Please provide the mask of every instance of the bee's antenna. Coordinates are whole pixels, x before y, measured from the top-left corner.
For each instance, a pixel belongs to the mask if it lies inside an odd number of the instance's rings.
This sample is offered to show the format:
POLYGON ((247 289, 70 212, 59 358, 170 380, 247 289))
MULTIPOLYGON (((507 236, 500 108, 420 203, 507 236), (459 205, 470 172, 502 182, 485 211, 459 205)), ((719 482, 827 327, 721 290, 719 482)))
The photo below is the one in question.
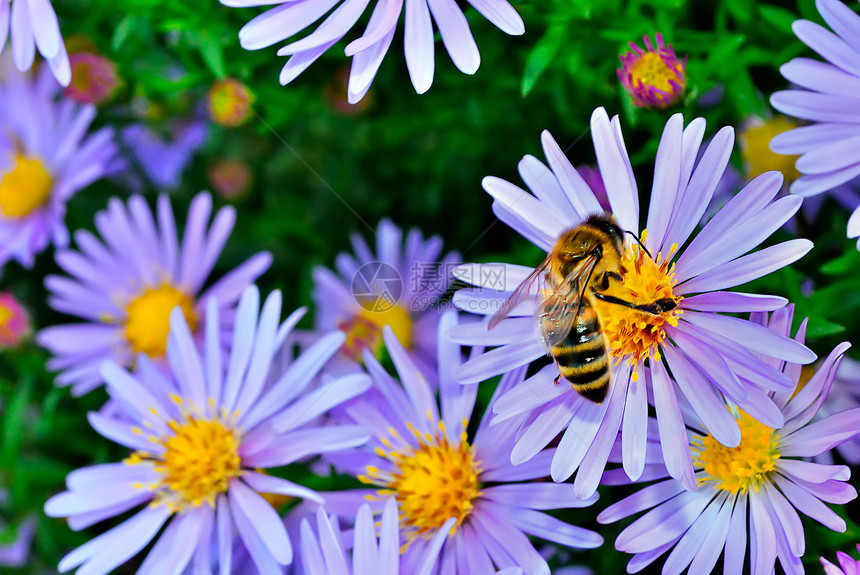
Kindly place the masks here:
POLYGON ((632 232, 628 230, 625 230, 625 233, 627 233, 631 235, 637 242, 647 254, 649 258, 653 259, 653 257, 649 250, 646 248, 638 236, 632 232))

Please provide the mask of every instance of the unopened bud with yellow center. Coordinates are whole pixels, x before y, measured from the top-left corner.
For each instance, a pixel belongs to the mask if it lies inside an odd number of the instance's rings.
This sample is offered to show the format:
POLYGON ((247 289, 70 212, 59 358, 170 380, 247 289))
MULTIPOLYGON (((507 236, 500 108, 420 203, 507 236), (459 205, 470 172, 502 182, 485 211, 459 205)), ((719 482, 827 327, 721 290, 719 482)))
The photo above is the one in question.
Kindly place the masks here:
POLYGON ((113 61, 97 53, 85 52, 78 52, 70 56, 70 63, 72 70, 72 79, 70 85, 64 89, 64 95, 81 103, 99 105, 103 104, 111 100, 118 90, 121 84, 116 65, 113 61))
POLYGON ((26 339, 31 335, 32 329, 28 313, 18 300, 13 294, 9 293, 0 292, 0 350, 17 347, 26 339))
POLYGON ((619 56, 623 66, 617 70, 618 77, 636 106, 646 108, 668 108, 679 102, 685 93, 686 83, 686 57, 683 61, 678 59, 671 45, 665 43, 661 34, 656 33, 656 48, 648 36, 644 36, 645 51, 631 41, 629 45, 632 51, 619 56))
POLYGON ((211 119, 217 124, 227 127, 238 127, 246 123, 253 114, 254 95, 246 85, 236 79, 229 79, 219 80, 209 90, 208 105, 211 119))
POLYGON ((0 179, 0 215, 10 218, 24 218, 42 206, 48 201, 53 184, 51 176, 45 166, 38 158, 17 154, 12 158, 11 167, 0 179))
POLYGON ((144 353, 151 357, 161 357, 165 354, 167 338, 170 330, 170 315, 174 308, 180 307, 192 332, 196 329, 197 321, 193 299, 188 295, 168 283, 156 288, 148 288, 140 295, 131 301, 127 308, 127 318, 125 328, 125 336, 135 353, 144 353))
POLYGON ((716 488, 735 494, 744 494, 752 487, 756 492, 776 469, 776 463, 780 456, 778 449, 778 436, 774 430, 759 422, 743 411, 737 418, 741 433, 741 441, 737 447, 726 447, 709 435, 704 437, 696 436, 691 447, 695 465, 704 470, 707 476, 700 483, 713 482, 716 488))
MULTIPOLYGON (((676 326, 683 310, 678 307, 660 314, 651 314, 629 307, 596 299, 596 308, 600 318, 602 330, 608 341, 611 353, 619 361, 623 360, 634 366, 646 358, 660 359, 659 345, 666 339, 665 325, 676 326)), ((671 258, 678 246, 673 245, 666 260, 660 252, 653 260, 638 244, 627 245, 622 258, 622 282, 610 282, 610 288, 603 293, 636 305, 650 305, 659 300, 672 300, 678 303, 683 299, 672 292, 675 284, 674 264, 670 264, 671 258)), ((641 241, 647 239, 647 230, 642 232, 641 241)), ((635 369, 632 375, 634 382, 639 378, 635 369)))
MULTIPOLYGON (((456 444, 449 442, 442 422, 434 435, 420 433, 409 423, 410 428, 418 441, 418 447, 401 450, 394 450, 388 440, 382 440, 387 449, 377 448, 377 454, 393 463, 392 472, 384 472, 374 467, 367 467, 367 474, 359 477, 362 482, 383 486, 378 492, 380 498, 395 497, 399 505, 401 520, 407 527, 409 541, 419 536, 432 536, 435 531, 443 526, 449 518, 457 518, 451 531, 452 535, 460 527, 473 510, 475 500, 481 495, 479 479, 480 465, 464 431, 456 444)), ((397 436, 395 430, 389 429, 392 435, 397 436)))
POLYGON ((738 135, 739 144, 746 178, 750 180, 768 171, 777 171, 783 173, 785 185, 788 185, 801 176, 795 165, 799 156, 793 156, 778 154, 770 150, 770 141, 777 135, 798 127, 797 123, 793 120, 784 116, 777 116, 767 120, 755 117, 748 119, 744 124, 738 135))
POLYGON ((237 159, 226 158, 217 160, 207 171, 207 178, 215 192, 227 200, 235 200, 246 195, 253 184, 253 174, 247 162, 237 159))

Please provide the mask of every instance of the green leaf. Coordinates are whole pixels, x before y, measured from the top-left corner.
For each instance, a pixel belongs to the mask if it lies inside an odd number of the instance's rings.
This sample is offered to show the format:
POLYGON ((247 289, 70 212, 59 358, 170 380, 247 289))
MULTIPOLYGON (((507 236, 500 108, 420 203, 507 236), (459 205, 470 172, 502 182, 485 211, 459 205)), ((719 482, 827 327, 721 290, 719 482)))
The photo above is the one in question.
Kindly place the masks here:
POLYGON ((812 317, 809 321, 807 331, 807 337, 813 339, 838 334, 846 331, 845 327, 834 322, 818 317, 812 317))
POLYGON ((126 15, 117 25, 114 31, 111 41, 111 47, 114 52, 119 52, 120 50, 128 39, 137 21, 137 17, 130 15, 126 15))
POLYGON ((217 78, 221 79, 225 77, 226 73, 224 65, 223 46, 209 34, 203 34, 200 39, 200 50, 204 61, 210 70, 217 78))
POLYGON ((824 274, 829 275, 843 275, 856 271, 860 265, 860 252, 850 248, 845 254, 827 262, 820 267, 820 271, 824 274))
POLYGON ((538 42, 532 50, 527 59, 521 86, 521 92, 523 97, 527 96, 535 86, 537 80, 557 54, 563 40, 567 34, 567 28, 566 23, 553 25, 538 42))
POLYGON ((32 375, 24 374, 18 387, 10 402, 3 418, 2 433, 2 459, 9 466, 17 460, 23 440, 24 423, 25 413, 29 404, 32 385, 32 375))
POLYGON ((758 10, 761 17, 765 22, 782 31, 788 34, 792 34, 792 24, 797 18, 797 16, 785 8, 769 5, 759 5, 758 10))
POLYGON ((745 0, 727 0, 725 4, 727 9, 735 19, 744 24, 748 24, 750 22, 752 15, 752 3, 745 0))

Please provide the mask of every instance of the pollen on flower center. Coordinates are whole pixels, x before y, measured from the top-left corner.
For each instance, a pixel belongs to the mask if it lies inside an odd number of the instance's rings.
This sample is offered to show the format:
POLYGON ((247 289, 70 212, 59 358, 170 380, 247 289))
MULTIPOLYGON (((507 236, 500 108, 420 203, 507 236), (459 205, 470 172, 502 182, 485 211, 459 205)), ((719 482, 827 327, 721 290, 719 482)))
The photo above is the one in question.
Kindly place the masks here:
POLYGON ((215 498, 221 493, 227 491, 230 479, 237 477, 241 474, 241 459, 238 453, 239 441, 234 430, 217 418, 207 419, 186 415, 183 422, 167 421, 171 434, 152 440, 165 449, 160 455, 137 451, 125 461, 129 464, 138 464, 146 461, 154 463, 154 470, 163 476, 159 484, 149 486, 158 492, 153 502, 166 504, 172 512, 199 506, 205 502, 214 506, 215 498))
POLYGON ((776 462, 779 458, 778 443, 779 436, 772 429, 757 421, 742 411, 738 420, 741 432, 741 440, 739 446, 732 448, 724 446, 709 435, 704 437, 696 437, 691 447, 695 464, 706 472, 707 476, 702 482, 713 481, 718 489, 728 491, 733 494, 744 493, 752 486, 757 492, 760 486, 776 468, 776 462))
POLYGON ((678 67, 672 68, 667 65, 658 53, 654 52, 646 52, 633 65, 631 71, 632 77, 634 84, 640 84, 653 87, 664 92, 672 92, 672 86, 670 79, 676 82, 679 80, 682 70, 678 67))
POLYGON ((125 336, 135 353, 143 352, 152 357, 161 357, 165 354, 167 337, 170 329, 169 320, 170 314, 175 307, 180 306, 191 330, 196 329, 197 317, 193 307, 194 303, 192 298, 169 284, 165 284, 159 287, 147 289, 127 306, 127 319, 125 329, 125 336))
POLYGON ((365 349, 369 350, 378 357, 382 349, 382 328, 387 325, 391 328, 397 338, 406 349, 410 349, 412 342, 412 319, 408 311, 399 306, 393 306, 384 311, 373 311, 362 309, 359 314, 339 324, 339 329, 346 334, 346 340, 343 347, 345 354, 360 362, 362 353, 365 349))
MULTIPOLYGON (((632 365, 636 365, 639 361, 651 357, 660 360, 659 345, 666 337, 664 327, 667 323, 675 327, 682 310, 678 307, 659 314, 648 313, 618 304, 597 300, 596 305, 604 334, 607 338, 611 352, 619 361, 624 357, 632 365)), ((668 263, 677 246, 672 246, 668 257, 664 260, 660 252, 653 260, 637 243, 627 247, 621 261, 623 270, 621 282, 611 282, 606 294, 636 305, 650 305, 659 300, 674 300, 677 304, 683 298, 674 295, 674 264, 668 263)), ((644 243, 648 230, 642 232, 641 238, 644 243)), ((633 377, 634 381, 638 379, 638 375, 634 370, 633 377)))
MULTIPOLYGON (((376 453, 394 463, 391 472, 386 472, 374 467, 367 467, 367 474, 359 477, 360 481, 384 486, 378 493, 382 497, 394 496, 399 503, 401 519, 411 529, 411 537, 431 534, 452 517, 457 518, 452 533, 459 527, 472 511, 475 499, 481 495, 479 482, 480 466, 464 431, 458 444, 453 444, 447 440, 444 424, 440 422, 437 435, 421 434, 410 425, 420 447, 397 451, 392 448, 390 442, 382 440, 389 450, 378 448, 376 453)), ((396 437, 396 432, 390 428, 390 433, 396 437)))
POLYGON ((52 177, 39 159, 18 154, 14 158, 14 165, 11 170, 5 174, 0 182, 0 212, 8 218, 21 218, 27 216, 35 210, 44 205, 49 198, 52 186, 52 177))

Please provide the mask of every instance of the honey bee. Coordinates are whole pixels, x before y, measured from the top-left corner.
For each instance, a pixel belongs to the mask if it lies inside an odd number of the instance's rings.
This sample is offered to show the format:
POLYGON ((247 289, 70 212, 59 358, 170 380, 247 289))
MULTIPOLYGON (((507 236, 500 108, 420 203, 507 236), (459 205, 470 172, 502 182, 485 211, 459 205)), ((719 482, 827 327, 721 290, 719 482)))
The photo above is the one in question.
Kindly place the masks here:
POLYGON ((612 281, 622 282, 625 271, 622 264, 624 238, 622 229, 608 215, 592 215, 581 224, 564 232, 559 238, 547 257, 515 290, 490 320, 488 329, 492 329, 519 304, 537 294, 542 297, 536 312, 540 333, 559 371, 556 383, 562 375, 580 395, 598 404, 605 400, 610 384, 609 348, 595 304, 596 300, 632 308, 647 314, 657 315, 673 310, 678 303, 670 298, 660 299, 648 304, 635 304, 605 293, 612 281))

